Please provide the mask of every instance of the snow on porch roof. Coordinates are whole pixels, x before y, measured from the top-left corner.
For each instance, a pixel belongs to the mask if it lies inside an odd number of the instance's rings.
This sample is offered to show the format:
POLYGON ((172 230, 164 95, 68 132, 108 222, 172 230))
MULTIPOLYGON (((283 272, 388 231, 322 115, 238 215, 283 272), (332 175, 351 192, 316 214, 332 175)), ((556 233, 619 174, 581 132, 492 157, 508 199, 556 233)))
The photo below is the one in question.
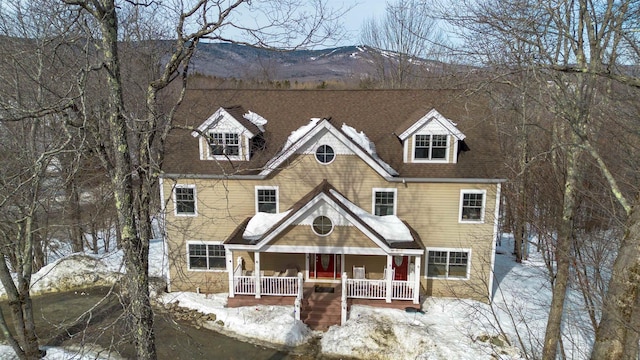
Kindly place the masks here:
POLYGON ((333 187, 325 180, 302 198, 288 211, 277 214, 271 214, 259 213, 243 222, 224 243, 235 244, 258 245, 266 239, 281 231, 301 217, 307 208, 321 201, 334 203, 344 217, 348 219, 357 227, 381 241, 384 247, 410 249, 421 249, 419 236, 408 225, 395 215, 381 216, 372 215, 351 202, 333 187))

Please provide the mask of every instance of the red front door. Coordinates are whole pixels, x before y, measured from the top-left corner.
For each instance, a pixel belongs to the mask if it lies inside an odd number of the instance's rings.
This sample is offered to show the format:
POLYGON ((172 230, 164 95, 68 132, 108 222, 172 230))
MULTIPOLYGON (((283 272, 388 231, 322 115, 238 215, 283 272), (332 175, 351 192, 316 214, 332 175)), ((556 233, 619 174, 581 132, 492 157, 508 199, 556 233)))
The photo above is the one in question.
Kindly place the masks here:
POLYGON ((394 256, 392 264, 394 271, 394 280, 407 280, 408 269, 408 265, 409 261, 408 256, 394 256))
POLYGON ((315 254, 315 278, 328 278, 332 279, 340 277, 340 255, 332 254, 315 254))

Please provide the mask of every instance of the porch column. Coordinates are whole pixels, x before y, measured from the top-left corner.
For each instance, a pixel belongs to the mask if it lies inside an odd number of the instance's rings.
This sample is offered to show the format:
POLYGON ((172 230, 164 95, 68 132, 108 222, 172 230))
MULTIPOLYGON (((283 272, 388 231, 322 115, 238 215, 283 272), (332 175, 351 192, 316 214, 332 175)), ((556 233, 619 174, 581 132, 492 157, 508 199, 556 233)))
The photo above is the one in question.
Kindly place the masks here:
POLYGON ((260 267, 260 252, 255 252, 254 255, 254 266, 255 288, 255 298, 261 298, 261 288, 260 267))
POLYGON ((385 301, 388 303, 391 303, 392 295, 393 267, 392 263, 393 261, 393 256, 389 255, 387 255, 387 276, 385 280, 386 280, 386 297, 385 301))
POLYGON ((415 259, 414 277, 413 292, 413 303, 415 304, 419 304, 420 294, 421 272, 421 256, 416 256, 415 259))
POLYGON ((228 296, 229 298, 233 298, 235 294, 234 272, 233 261, 233 255, 232 251, 227 249, 226 251, 225 249, 226 265, 226 269, 228 273, 229 282, 228 291, 229 295, 228 296))

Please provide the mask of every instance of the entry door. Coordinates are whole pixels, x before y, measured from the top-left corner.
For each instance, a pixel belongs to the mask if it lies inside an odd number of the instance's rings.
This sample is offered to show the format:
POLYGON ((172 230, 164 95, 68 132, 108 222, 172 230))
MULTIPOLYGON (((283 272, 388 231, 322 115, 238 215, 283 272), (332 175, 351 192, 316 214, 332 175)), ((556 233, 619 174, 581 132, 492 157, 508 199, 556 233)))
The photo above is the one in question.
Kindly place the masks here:
POLYGON ((336 278, 340 278, 340 255, 334 254, 315 254, 315 271, 316 269, 315 278, 328 278, 332 279, 336 278))
POLYGON ((409 261, 408 256, 394 256, 392 264, 394 271, 394 280, 402 280, 406 281, 408 273, 408 267, 409 261))

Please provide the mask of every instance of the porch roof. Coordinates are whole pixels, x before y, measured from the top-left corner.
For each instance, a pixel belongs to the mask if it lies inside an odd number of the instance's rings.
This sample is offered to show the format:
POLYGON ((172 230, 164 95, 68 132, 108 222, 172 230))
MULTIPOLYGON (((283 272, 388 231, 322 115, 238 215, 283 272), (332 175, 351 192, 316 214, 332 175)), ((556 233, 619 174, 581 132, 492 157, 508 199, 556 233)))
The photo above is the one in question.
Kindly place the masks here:
POLYGON ((225 244, 234 245, 248 245, 260 248, 275 238, 286 229, 308 209, 309 205, 320 198, 337 206, 355 226, 368 236, 382 248, 393 249, 423 249, 420 238, 416 231, 410 227, 408 223, 394 216, 379 217, 368 213, 351 202, 325 179, 317 186, 293 205, 288 211, 279 216, 274 217, 274 223, 266 227, 265 231, 261 234, 254 233, 250 234, 246 233, 247 228, 252 227, 251 220, 255 217, 249 217, 242 222, 225 241, 225 244), (384 223, 383 219, 392 225, 380 225, 377 223, 384 223))

